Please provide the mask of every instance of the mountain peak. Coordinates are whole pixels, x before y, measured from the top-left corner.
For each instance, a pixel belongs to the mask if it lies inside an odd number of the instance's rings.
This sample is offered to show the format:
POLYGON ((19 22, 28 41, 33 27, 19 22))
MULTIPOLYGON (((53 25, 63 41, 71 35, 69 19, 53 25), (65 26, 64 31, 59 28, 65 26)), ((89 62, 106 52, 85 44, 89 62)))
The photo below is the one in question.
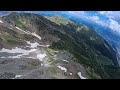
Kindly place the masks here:
POLYGON ((70 23, 74 23, 72 21, 68 19, 63 17, 63 16, 55 14, 55 15, 48 17, 50 16, 45 17, 48 19, 53 22, 54 22, 59 25, 64 24, 62 25, 66 25, 70 23))

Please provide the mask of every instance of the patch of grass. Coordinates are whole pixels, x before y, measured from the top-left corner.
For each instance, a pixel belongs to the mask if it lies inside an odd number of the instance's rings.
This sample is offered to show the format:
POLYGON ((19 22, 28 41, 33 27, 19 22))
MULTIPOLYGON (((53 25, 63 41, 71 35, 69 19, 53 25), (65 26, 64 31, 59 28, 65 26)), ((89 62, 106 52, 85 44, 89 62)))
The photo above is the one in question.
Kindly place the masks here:
POLYGON ((55 60, 51 57, 49 57, 47 61, 49 62, 53 62, 55 60))
POLYGON ((93 68, 92 70, 90 67, 86 68, 85 68, 88 74, 91 78, 92 79, 100 79, 101 77, 97 74, 96 73, 93 68))
POLYGON ((26 28, 24 24, 21 20, 22 19, 18 19, 16 22, 16 25, 21 28, 26 28))
POLYGON ((52 49, 48 48, 46 50, 49 54, 53 56, 54 55, 54 51, 52 49))
POLYGON ((56 60, 54 61, 50 64, 55 65, 59 62, 56 60))

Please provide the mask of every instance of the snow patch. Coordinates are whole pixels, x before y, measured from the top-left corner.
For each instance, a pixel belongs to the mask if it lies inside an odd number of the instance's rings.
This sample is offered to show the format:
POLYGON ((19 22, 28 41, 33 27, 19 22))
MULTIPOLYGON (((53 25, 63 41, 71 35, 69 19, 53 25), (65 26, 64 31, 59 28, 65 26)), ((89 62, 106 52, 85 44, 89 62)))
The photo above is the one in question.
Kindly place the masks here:
POLYGON ((9 29, 14 29, 10 27, 9 27, 9 29))
POLYGON ((26 55, 30 55, 28 54, 37 50, 38 49, 33 49, 27 50, 16 47, 16 48, 11 49, 7 49, 3 48, 0 50, 0 52, 10 53, 15 54, 13 53, 18 53, 20 55, 6 57, 1 57, 4 58, 21 58, 19 57, 26 55))
POLYGON ((23 76, 24 75, 17 75, 16 74, 15 79, 23 76))
MULTIPOLYGON (((30 41, 26 41, 27 43, 28 44, 29 44, 31 48, 36 48, 38 46, 45 47, 49 47, 51 45, 40 45, 40 44, 36 42, 32 43, 30 41)), ((28 47, 28 46, 27 45, 27 47, 28 47)))
POLYGON ((45 47, 45 45, 44 45, 40 45, 38 46, 45 47))
POLYGON ((68 73, 71 75, 72 75, 72 73, 68 73))
POLYGON ((26 31, 23 30, 18 27, 16 27, 17 29, 27 34, 30 34, 30 32, 26 31))
POLYGON ((59 51, 54 51, 55 53, 59 53, 59 51))
POLYGON ((67 69, 66 68, 61 66, 56 66, 65 72, 67 72, 67 69))
POLYGON ((68 62, 70 61, 64 60, 62 61, 67 62, 68 62))
POLYGON ((34 32, 34 33, 31 34, 36 37, 40 40, 41 40, 41 37, 34 32))
POLYGON ((51 45, 46 45, 44 46, 49 47, 51 45))
POLYGON ((27 50, 16 47, 12 49, 8 49, 2 48, 0 52, 13 53, 22 53, 27 54, 31 52, 36 51, 36 49, 33 49, 27 50))
POLYGON ((51 45, 40 45, 38 46, 45 47, 49 47, 51 45))
POLYGON ((40 59, 38 60, 43 61, 43 58, 47 56, 45 53, 43 54, 39 54, 37 55, 37 59, 40 59))
POLYGON ((34 48, 35 48, 40 45, 36 42, 35 43, 31 43, 30 41, 27 41, 27 44, 32 45, 29 47, 34 48))
POLYGON ((41 66, 43 66, 43 63, 41 63, 41 66))
POLYGON ((15 27, 18 29, 22 31, 24 31, 18 27, 15 27))
POLYGON ((34 32, 35 33, 32 33, 26 30, 26 31, 21 29, 18 27, 16 27, 17 29, 27 34, 30 34, 36 37, 40 40, 41 40, 41 37, 34 32))
POLYGON ((82 72, 78 72, 78 76, 82 79, 86 79, 88 78, 83 77, 81 73, 82 72))
POLYGON ((3 23, 2 19, 1 21, 0 19, 0 23, 3 23))
POLYGON ((21 55, 23 54, 15 56, 10 56, 4 58, 19 58, 24 55, 21 55))

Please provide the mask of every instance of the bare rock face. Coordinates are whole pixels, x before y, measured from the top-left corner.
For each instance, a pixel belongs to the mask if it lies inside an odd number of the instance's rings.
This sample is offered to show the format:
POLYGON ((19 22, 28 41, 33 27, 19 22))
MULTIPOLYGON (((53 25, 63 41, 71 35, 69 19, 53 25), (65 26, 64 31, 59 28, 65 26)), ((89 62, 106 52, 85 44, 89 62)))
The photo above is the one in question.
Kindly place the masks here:
POLYGON ((13 74, 15 73, 5 72, 0 74, 0 79, 10 79, 15 77, 15 74, 13 74))

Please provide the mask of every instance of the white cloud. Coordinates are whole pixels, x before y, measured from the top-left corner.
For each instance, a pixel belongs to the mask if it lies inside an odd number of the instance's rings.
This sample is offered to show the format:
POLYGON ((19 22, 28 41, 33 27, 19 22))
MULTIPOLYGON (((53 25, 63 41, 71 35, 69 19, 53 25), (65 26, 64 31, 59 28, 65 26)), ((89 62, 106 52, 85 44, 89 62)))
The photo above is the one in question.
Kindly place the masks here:
POLYGON ((97 16, 91 16, 87 18, 89 19, 96 22, 99 21, 99 17, 97 16))
POLYGON ((110 11, 100 11, 99 14, 103 15, 109 18, 114 18, 114 12, 110 11))
POLYGON ((93 21, 97 23, 98 23, 99 19, 99 17, 97 16, 90 16, 84 11, 68 11, 69 14, 71 15, 71 14, 76 17, 83 18, 88 20, 93 21))
POLYGON ((99 21, 99 17, 97 16, 90 16, 84 11, 68 11, 68 13, 76 16, 77 17, 78 17, 91 20, 96 22, 99 21))
POLYGON ((68 11, 68 14, 72 15, 76 17, 86 18, 87 15, 85 11, 68 11))
POLYGON ((120 18, 120 11, 99 11, 98 13, 112 19, 115 19, 120 18))
POLYGON ((68 13, 78 15, 85 15, 85 11, 68 11, 68 13))
POLYGON ((117 24, 119 23, 112 19, 109 19, 109 26, 111 29, 120 33, 120 24, 117 24))
POLYGON ((108 27, 114 31, 118 32, 119 34, 120 32, 120 24, 116 21, 110 18, 107 20, 100 20, 99 18, 95 17, 90 19, 93 19, 91 20, 98 24, 103 26, 107 26, 108 27))
POLYGON ((83 18, 96 23, 103 26, 106 26, 115 31, 120 33, 120 25, 117 21, 116 19, 120 18, 120 11, 101 11, 97 13, 101 15, 103 15, 101 16, 109 18, 105 20, 104 19, 100 19, 102 18, 96 15, 93 15, 91 16, 87 13, 84 11, 69 11, 68 13, 73 15, 77 17, 83 18))
POLYGON ((99 11, 100 14, 105 15, 112 14, 114 12, 110 11, 99 11))
POLYGON ((68 11, 69 14, 71 15, 71 14, 77 17, 85 19, 96 23, 104 26, 106 24, 105 21, 100 20, 100 19, 97 15, 93 16, 95 15, 91 16, 84 11, 68 11))

